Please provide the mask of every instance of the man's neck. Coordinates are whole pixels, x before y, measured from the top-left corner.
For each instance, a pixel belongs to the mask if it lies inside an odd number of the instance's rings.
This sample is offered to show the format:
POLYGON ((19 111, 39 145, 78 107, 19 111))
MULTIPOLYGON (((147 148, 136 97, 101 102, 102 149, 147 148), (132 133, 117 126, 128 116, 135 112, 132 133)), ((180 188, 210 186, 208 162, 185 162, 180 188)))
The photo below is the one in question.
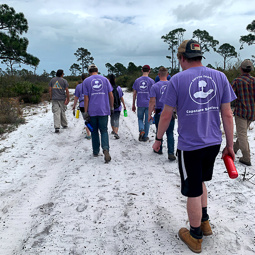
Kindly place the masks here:
POLYGON ((143 72, 143 75, 142 76, 148 77, 149 76, 149 72, 143 72))
POLYGON ((159 81, 167 81, 167 77, 163 77, 159 79, 161 80, 159 81))
POLYGON ((97 75, 99 73, 96 72, 90 73, 91 77, 93 75, 97 75))

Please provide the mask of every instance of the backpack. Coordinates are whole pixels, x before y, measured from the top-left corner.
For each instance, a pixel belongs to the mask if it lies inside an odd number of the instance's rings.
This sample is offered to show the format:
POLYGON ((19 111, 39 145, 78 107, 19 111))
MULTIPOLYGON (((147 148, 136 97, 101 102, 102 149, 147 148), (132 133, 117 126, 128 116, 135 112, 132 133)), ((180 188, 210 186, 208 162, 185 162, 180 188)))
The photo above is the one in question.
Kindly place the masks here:
POLYGON ((114 99, 114 109, 116 109, 120 107, 121 103, 119 95, 117 88, 118 87, 113 87, 113 91, 112 91, 114 99))

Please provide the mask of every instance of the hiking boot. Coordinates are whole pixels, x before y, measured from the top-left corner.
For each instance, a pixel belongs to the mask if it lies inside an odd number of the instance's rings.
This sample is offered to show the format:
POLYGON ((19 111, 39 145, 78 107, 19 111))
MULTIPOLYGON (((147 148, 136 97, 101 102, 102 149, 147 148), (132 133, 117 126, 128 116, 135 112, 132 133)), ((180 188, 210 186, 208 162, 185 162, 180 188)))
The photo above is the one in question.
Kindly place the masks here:
POLYGON ((251 166, 251 162, 249 161, 244 160, 244 159, 242 156, 239 160, 239 162, 248 166, 251 166))
POLYGON ((181 228, 178 233, 179 236, 182 241, 187 245, 189 249, 196 253, 201 253, 202 249, 201 245, 203 240, 201 239, 197 239, 193 237, 190 235, 190 231, 186 228, 181 228))
POLYGON ((204 236, 208 236, 213 234, 211 227, 209 223, 209 220, 202 222, 201 223, 201 229, 203 233, 204 236))
POLYGON ((107 163, 111 161, 111 157, 108 150, 104 150, 103 152, 105 161, 105 163, 107 163))
POLYGON ((155 154, 156 153, 160 155, 164 154, 163 153, 162 150, 157 151, 153 150, 155 154))
POLYGON ((172 154, 168 154, 168 158, 171 162, 172 161, 176 160, 176 157, 172 154))
POLYGON ((149 139, 149 137, 143 137, 142 140, 143 142, 147 142, 149 139))
POLYGON ((145 133, 144 130, 141 130, 139 135, 139 139, 137 140, 142 141, 143 141, 143 137, 145 133))
POLYGON ((55 133, 59 133, 60 128, 59 130, 59 128, 55 128, 55 133))

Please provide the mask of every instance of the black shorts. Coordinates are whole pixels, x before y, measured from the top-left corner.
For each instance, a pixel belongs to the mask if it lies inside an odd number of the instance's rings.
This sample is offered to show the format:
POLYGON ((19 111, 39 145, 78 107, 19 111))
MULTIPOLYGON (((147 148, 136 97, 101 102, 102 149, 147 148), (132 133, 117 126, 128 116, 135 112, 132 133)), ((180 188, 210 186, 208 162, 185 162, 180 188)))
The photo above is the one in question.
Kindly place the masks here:
POLYGON ((202 182, 211 180, 212 178, 215 159, 218 154, 220 149, 220 145, 215 145, 213 146, 207 147, 200 149, 192 151, 184 151, 178 150, 178 160, 179 168, 181 179, 181 192, 184 196, 191 197, 197 197, 203 194, 202 182))

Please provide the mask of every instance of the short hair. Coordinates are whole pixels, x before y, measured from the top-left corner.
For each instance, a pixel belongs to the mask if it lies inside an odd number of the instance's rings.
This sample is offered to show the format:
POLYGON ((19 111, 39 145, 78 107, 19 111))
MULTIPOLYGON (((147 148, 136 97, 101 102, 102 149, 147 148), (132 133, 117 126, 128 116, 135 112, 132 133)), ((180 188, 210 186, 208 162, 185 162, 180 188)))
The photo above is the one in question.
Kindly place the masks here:
POLYGON ((168 71, 165 67, 160 67, 159 72, 158 73, 162 76, 167 77, 168 71))
POLYGON ((245 69, 241 67, 242 71, 245 73, 250 73, 252 71, 252 67, 248 68, 245 68, 245 69))
POLYGON ((60 70, 57 70, 56 76, 59 77, 61 77, 64 72, 62 69, 58 69, 60 70))
POLYGON ((89 73, 91 73, 98 72, 98 68, 97 67, 93 67, 89 69, 89 73))

